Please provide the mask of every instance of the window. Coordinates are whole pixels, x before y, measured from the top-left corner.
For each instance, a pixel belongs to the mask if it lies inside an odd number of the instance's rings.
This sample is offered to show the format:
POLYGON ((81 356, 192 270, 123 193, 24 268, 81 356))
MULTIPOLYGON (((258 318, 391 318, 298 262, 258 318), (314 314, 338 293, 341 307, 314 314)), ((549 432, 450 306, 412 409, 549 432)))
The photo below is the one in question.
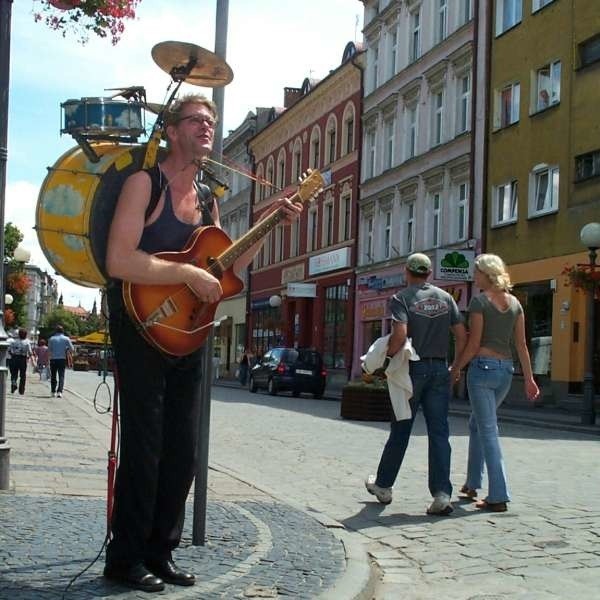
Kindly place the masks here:
POLYGON ((397 57, 398 35, 396 27, 392 30, 388 31, 389 60, 388 63, 388 79, 393 77, 396 73, 397 57))
POLYGON ((311 133, 310 150, 309 163, 311 168, 318 169, 320 164, 320 131, 318 127, 315 127, 311 133))
POLYGON ((378 83, 378 69, 379 51, 377 46, 374 46, 371 50, 371 60, 370 83, 370 90, 373 91, 377 87, 378 83))
POLYGON ((292 161, 292 181, 293 183, 297 182, 302 173, 302 144, 300 140, 296 140, 294 146, 292 161))
POLYGON ((258 166, 256 175, 258 184, 257 201, 259 202, 264 199, 266 195, 265 192, 265 186, 264 171, 262 163, 258 166))
POLYGON ((439 145, 443 139, 443 121, 444 99, 443 91, 432 94, 432 129, 431 146, 439 145))
POLYGON ((553 2, 555 0, 533 0, 532 5, 532 13, 537 11, 549 4, 553 2))
POLYGON ((465 132, 470 128, 471 82, 470 74, 468 74, 458 80, 458 97, 457 124, 456 133, 459 134, 465 132))
POLYGON ((374 262, 373 249, 373 217, 371 216, 365 220, 364 226, 365 232, 363 250, 364 248, 364 263, 370 263, 374 262))
POLYGON ((556 61, 538 69, 536 75, 537 83, 536 88, 537 92, 536 109, 538 111, 542 110, 552 105, 557 104, 560 100, 561 61, 556 61))
POLYGON ((384 149, 384 169, 390 169, 394 164, 394 154, 395 132, 395 118, 386 119, 384 126, 385 144, 384 149))
POLYGON ((323 246, 328 246, 333 245, 334 241, 334 208, 333 201, 329 201, 331 202, 326 202, 323 206, 323 246))
POLYGON ((468 224, 468 183, 462 183, 457 186, 455 203, 455 229, 454 233, 455 241, 461 241, 465 240, 467 236, 468 224))
POLYGON ((348 338, 350 333, 347 329, 347 311, 349 310, 348 297, 348 286, 344 285, 338 285, 325 288, 324 324, 323 331, 323 359, 324 365, 328 368, 338 368, 342 369, 346 367, 346 350, 349 343, 348 338))
POLYGON ((337 126, 335 118, 331 117, 328 122, 327 128, 326 141, 327 146, 326 149, 327 154, 329 163, 333 163, 336 159, 336 140, 337 126))
POLYGON ((415 105, 407 109, 406 114, 406 159, 413 158, 417 152, 417 131, 418 109, 418 105, 415 105))
POLYGON ((470 21, 472 17, 471 13, 472 11, 472 0, 460 0, 460 9, 459 22, 461 25, 466 23, 470 21))
POLYGON ((429 226, 429 237, 430 247, 439 247, 441 244, 441 194, 437 192, 430 195, 429 214, 428 224, 429 226))
POLYGON ((344 116, 342 134, 342 154, 348 154, 354 150, 354 125, 355 121, 354 116, 355 114, 353 105, 348 105, 345 111, 344 116))
POLYGON ((530 196, 529 217, 536 216, 554 212, 558 209, 559 189, 559 168, 542 165, 538 165, 532 172, 531 182, 532 186, 530 196))
POLYGON ((346 195, 341 197, 340 202, 340 222, 339 241, 345 241, 350 239, 351 235, 351 195, 346 195))
POLYGON ((600 60, 600 35, 598 35, 584 42, 579 45, 580 65, 581 67, 589 65, 600 60))
POLYGON ((279 189, 283 189, 286 183, 285 178, 285 151, 282 149, 279 154, 277 166, 277 185, 279 189))
POLYGON ((272 241, 272 231, 265 236, 263 245, 261 251, 261 262, 262 266, 267 266, 271 263, 272 241))
POLYGON ((389 259, 391 255, 392 237, 392 211, 385 211, 383 214, 384 234, 383 239, 383 259, 389 259))
POLYGON ((266 177, 268 184, 266 187, 266 195, 267 197, 274 193, 274 165, 273 158, 269 157, 267 165, 266 177))
POLYGON ((447 23, 448 11, 447 0, 438 0, 437 20, 436 37, 436 43, 439 43, 445 39, 447 35, 447 23))
POLYGON ((506 127, 519 121, 519 116, 520 88, 520 83, 514 83, 506 86, 496 94, 496 102, 495 129, 506 127))
POLYGON ((497 36, 521 22, 522 18, 522 0, 497 0, 496 5, 496 24, 495 31, 497 36))
POLYGON ((410 14, 410 24, 411 30, 409 40, 410 38, 409 58, 410 62, 416 61, 420 56, 421 51, 420 46, 421 46, 420 35, 420 8, 410 14))
POLYGON ((586 179, 600 175, 600 150, 596 150, 576 157, 575 159, 576 181, 582 181, 586 179))
POLYGON ((290 226, 290 256, 293 257, 298 256, 300 252, 300 219, 295 219, 290 226))
POLYGON ((284 257, 284 231, 282 225, 277 225, 275 229, 275 263, 283 261, 284 257))
POLYGON ((414 251, 415 221, 415 202, 411 202, 404 205, 404 225, 405 229, 404 234, 404 239, 403 254, 409 254, 414 251))
POLYGON ((376 145, 376 134, 375 129, 368 131, 366 135, 367 141, 366 147, 367 151, 366 156, 366 163, 365 170, 366 178, 372 178, 375 174, 376 145))
POLYGON ((518 202, 518 185, 516 179, 511 182, 498 186, 494 189, 493 200, 493 225, 501 225, 516 222, 517 218, 518 202))
POLYGON ((307 250, 308 252, 316 250, 317 246, 317 208, 313 207, 309 209, 307 217, 307 250))

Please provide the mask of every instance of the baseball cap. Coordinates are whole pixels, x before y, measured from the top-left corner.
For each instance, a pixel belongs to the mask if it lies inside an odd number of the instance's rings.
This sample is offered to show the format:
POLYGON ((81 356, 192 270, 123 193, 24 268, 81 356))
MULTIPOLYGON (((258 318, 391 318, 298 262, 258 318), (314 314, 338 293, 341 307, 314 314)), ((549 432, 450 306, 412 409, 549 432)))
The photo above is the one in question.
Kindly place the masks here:
POLYGON ((413 273, 422 275, 431 273, 432 269, 431 261, 429 257, 422 253, 415 253, 410 255, 407 259, 406 264, 406 269, 413 273))

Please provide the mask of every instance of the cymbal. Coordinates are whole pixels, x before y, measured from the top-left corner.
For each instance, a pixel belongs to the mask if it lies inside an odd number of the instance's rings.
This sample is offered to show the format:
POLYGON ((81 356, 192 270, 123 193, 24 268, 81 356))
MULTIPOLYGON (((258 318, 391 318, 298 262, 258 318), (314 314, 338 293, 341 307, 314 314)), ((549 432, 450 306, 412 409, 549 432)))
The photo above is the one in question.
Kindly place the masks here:
POLYGON ((152 49, 152 57, 156 64, 176 81, 184 81, 189 84, 207 87, 218 87, 225 86, 233 80, 233 72, 227 63, 220 57, 214 53, 193 44, 173 41, 166 41, 155 45, 152 49))
POLYGON ((157 103, 147 102, 143 104, 143 108, 155 114, 159 114, 165 107, 165 105, 163 104, 157 103))

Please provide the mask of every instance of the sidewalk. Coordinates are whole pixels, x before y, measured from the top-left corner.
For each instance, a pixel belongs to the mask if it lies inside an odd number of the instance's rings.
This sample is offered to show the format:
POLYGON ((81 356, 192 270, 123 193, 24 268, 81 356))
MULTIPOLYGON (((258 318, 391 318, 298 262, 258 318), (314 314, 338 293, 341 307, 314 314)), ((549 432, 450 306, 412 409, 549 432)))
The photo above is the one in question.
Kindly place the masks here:
MULTIPOLYGON (((25 396, 7 394, 6 436, 11 447, 10 491, 0 493, 0 600, 27 600, 103 598, 115 596, 126 599, 152 596, 109 583, 102 578, 103 554, 90 566, 102 549, 106 527, 106 470, 112 413, 105 412, 110 400, 107 387, 100 387, 96 399, 79 397, 67 389, 61 398, 51 398, 48 385, 30 376, 25 396), (87 571, 77 579, 63 597, 67 583, 87 567, 87 571)), ((210 468, 207 519, 207 538, 205 546, 192 546, 191 541, 193 502, 188 502, 184 537, 175 557, 179 565, 197 574, 197 584, 190 588, 171 586, 153 596, 167 595, 172 599, 255 598, 318 598, 345 599, 360 598, 369 582, 370 573, 366 555, 349 535, 292 506, 281 502, 225 472, 210 468)))
MULTIPOLYGON (((546 406, 528 407, 501 406, 498 410, 498 422, 520 424, 537 428, 568 431, 600 436, 600 415, 597 416, 597 423, 593 425, 582 425, 580 414, 565 411, 546 406)), ((468 402, 454 399, 450 402, 449 415, 469 417, 470 413, 470 407, 468 402)), ((341 388, 326 387, 324 399, 331 400, 341 400, 341 388)), ((214 385, 227 387, 240 388, 240 383, 236 380, 222 378, 215 381, 214 385)))

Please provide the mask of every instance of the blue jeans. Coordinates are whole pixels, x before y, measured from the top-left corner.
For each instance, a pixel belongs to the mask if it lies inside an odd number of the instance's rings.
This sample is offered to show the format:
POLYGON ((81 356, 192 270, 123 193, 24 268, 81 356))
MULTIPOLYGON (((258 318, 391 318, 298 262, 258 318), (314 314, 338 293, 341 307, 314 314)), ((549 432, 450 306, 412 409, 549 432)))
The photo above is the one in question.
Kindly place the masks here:
POLYGON ((410 374, 413 385, 413 396, 410 401, 412 413, 412 419, 391 422, 390 433, 382 454, 377 473, 376 484, 381 487, 392 487, 395 481, 405 455, 413 425, 419 406, 422 406, 428 433, 428 487, 432 496, 441 491, 451 496, 452 488, 450 480, 450 464, 451 450, 449 442, 448 406, 451 389, 448 368, 445 360, 437 359, 425 359, 410 363, 410 374))
POLYGON ((475 357, 470 363, 467 373, 467 383, 472 412, 469 422, 470 432, 466 486, 473 489, 481 488, 484 465, 486 465, 488 474, 488 495, 486 500, 493 503, 510 501, 510 496, 498 433, 496 410, 505 398, 510 388, 514 369, 512 360, 483 357, 475 357))

